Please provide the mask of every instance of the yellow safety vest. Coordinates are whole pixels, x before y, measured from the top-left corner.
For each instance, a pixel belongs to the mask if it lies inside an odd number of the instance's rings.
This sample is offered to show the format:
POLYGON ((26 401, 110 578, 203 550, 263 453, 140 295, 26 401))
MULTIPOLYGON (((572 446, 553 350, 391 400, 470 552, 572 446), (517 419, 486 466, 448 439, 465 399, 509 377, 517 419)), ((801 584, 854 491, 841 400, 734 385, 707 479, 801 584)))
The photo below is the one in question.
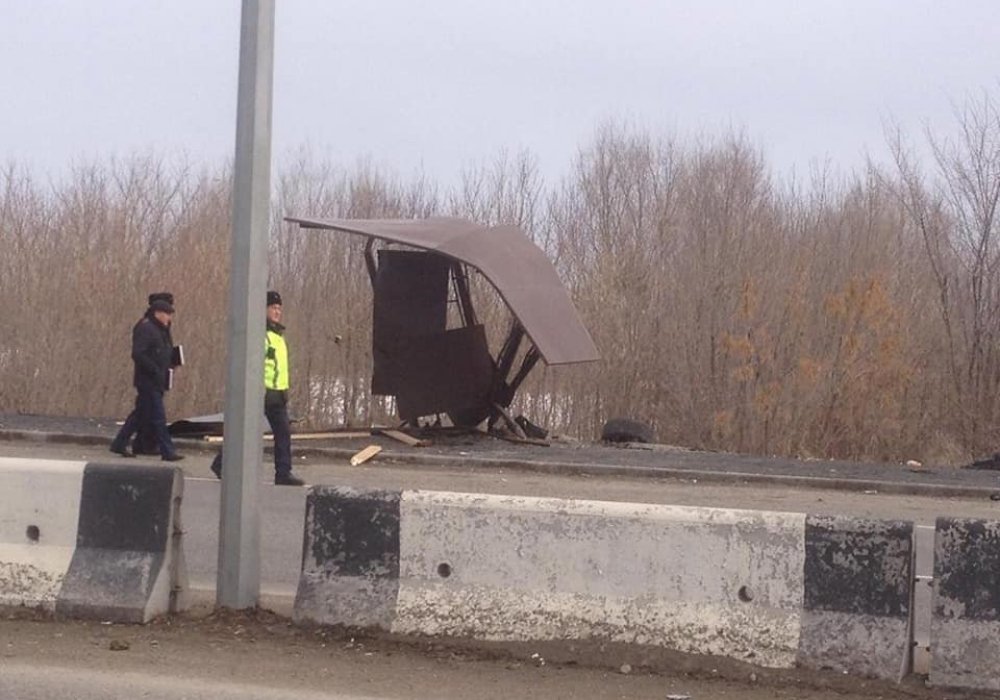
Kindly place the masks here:
POLYGON ((266 349, 264 369, 264 383, 266 389, 284 391, 289 389, 289 370, 287 346, 283 336, 278 333, 268 329, 265 336, 266 349))

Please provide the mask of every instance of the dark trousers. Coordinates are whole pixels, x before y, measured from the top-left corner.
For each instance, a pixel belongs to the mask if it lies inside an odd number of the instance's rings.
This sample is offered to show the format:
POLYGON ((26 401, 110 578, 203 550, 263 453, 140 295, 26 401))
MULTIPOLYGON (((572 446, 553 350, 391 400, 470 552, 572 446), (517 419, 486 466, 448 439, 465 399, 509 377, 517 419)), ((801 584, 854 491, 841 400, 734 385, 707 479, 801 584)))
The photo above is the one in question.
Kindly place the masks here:
POLYGON ((265 415, 269 423, 274 439, 274 462, 276 475, 284 476, 291 473, 291 443, 290 422, 287 407, 287 392, 281 391, 266 390, 264 406, 265 415))
POLYGON ((163 392, 144 388, 137 390, 135 406, 122 427, 112 442, 111 448, 119 452, 127 448, 133 435, 141 431, 150 435, 161 457, 171 456, 176 452, 167 428, 163 392))
POLYGON ((157 440, 150 427, 140 425, 134 439, 132 444, 134 453, 138 455, 149 455, 158 454, 157 440))
MULTIPOLYGON (((291 444, 290 421, 287 408, 287 391, 265 390, 264 412, 270 426, 274 441, 274 464, 276 476, 285 476, 291 474, 291 444)), ((223 454, 221 450, 214 459, 211 468, 214 473, 221 474, 223 454)))

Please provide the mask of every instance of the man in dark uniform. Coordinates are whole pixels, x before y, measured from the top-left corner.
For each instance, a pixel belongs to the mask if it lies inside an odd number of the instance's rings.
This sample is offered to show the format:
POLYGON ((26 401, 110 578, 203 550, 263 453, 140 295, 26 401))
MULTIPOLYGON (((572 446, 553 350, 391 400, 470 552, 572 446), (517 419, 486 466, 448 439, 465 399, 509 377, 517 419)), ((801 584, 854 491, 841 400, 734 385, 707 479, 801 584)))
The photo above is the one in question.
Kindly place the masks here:
POLYGON ((134 326, 132 336, 132 358, 134 365, 133 383, 137 392, 135 408, 111 444, 110 451, 126 456, 132 456, 128 449, 128 442, 140 425, 147 425, 154 436, 161 458, 166 461, 177 461, 184 458, 176 452, 167 429, 163 395, 167 387, 173 352, 169 329, 174 313, 174 307, 164 299, 157 299, 150 306, 146 316, 134 326))
MULTIPOLYGON (((267 291, 267 326, 265 340, 265 354, 264 377, 265 392, 264 411, 274 438, 274 461, 275 471, 274 484, 279 485, 303 485, 305 481, 292 474, 290 421, 288 413, 289 369, 287 345, 284 336, 285 327, 280 323, 282 316, 282 299, 277 291, 267 291)), ((211 469, 218 478, 222 479, 222 451, 212 461, 211 469)))
MULTIPOLYGON (((135 455, 156 455, 160 453, 156 438, 150 425, 139 423, 135 437, 132 443, 132 450, 135 455)), ((176 306, 174 296, 171 292, 157 292, 149 295, 147 305, 151 306, 158 300, 165 301, 172 306, 176 306)), ((167 333, 172 345, 171 329, 168 325, 167 333)), ((143 319, 136 323, 141 323, 143 319)), ((147 317, 148 312, 143 318, 147 317)), ((173 362, 171 369, 174 367, 173 362)))

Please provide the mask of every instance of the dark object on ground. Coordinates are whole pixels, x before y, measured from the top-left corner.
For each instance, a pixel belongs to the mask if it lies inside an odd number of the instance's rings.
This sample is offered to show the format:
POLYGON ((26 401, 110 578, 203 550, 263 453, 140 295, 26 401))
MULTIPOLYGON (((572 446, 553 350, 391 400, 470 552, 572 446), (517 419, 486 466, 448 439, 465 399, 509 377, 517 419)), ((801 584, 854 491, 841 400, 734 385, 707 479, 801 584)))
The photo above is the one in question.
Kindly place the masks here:
POLYGON ((973 462, 970 464, 963 467, 964 469, 985 470, 991 470, 1000 471, 1000 453, 994 453, 991 457, 973 462))
POLYGON ((650 443, 654 442, 654 433, 652 427, 640 421, 626 418, 614 418, 607 421, 602 430, 601 439, 606 442, 629 442, 650 443))
POLYGON ((221 435, 223 430, 224 415, 221 413, 202 416, 198 416, 175 421, 169 425, 169 431, 172 436, 197 437, 201 437, 207 435, 221 435))
POLYGON ((515 422, 520 426, 528 438, 543 440, 548 437, 548 431, 532 422, 522 415, 520 415, 515 418, 515 422))

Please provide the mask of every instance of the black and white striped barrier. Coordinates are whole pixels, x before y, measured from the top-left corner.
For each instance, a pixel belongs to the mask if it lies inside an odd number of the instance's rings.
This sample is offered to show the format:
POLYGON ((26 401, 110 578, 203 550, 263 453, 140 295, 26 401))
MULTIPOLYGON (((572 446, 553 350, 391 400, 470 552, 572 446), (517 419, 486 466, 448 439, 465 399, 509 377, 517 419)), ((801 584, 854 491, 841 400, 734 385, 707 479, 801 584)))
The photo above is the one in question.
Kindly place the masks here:
POLYGON ((930 679, 933 685, 995 691, 1000 689, 1000 521, 940 518, 936 522, 934 580, 931 625, 931 668, 930 679))
POLYGON ((807 517, 803 514, 417 491, 363 491, 346 488, 313 487, 307 498, 303 567, 295 603, 295 618, 300 621, 378 628, 401 634, 462 637, 498 641, 602 639, 728 657, 768 667, 810 666, 896 679, 907 669, 912 526, 906 523, 807 517))
POLYGON ((183 474, 179 468, 141 465, 110 465, 71 461, 0 459, 0 605, 39 607, 67 616, 125 622, 146 622, 157 615, 177 610, 180 604, 179 596, 186 582, 180 535, 179 511, 183 490, 183 474))
POLYGON ((805 523, 804 599, 797 663, 808 668, 827 668, 859 675, 899 680, 910 671, 911 658, 910 629, 913 600, 914 525, 910 522, 865 519, 847 517, 806 516, 805 523))

